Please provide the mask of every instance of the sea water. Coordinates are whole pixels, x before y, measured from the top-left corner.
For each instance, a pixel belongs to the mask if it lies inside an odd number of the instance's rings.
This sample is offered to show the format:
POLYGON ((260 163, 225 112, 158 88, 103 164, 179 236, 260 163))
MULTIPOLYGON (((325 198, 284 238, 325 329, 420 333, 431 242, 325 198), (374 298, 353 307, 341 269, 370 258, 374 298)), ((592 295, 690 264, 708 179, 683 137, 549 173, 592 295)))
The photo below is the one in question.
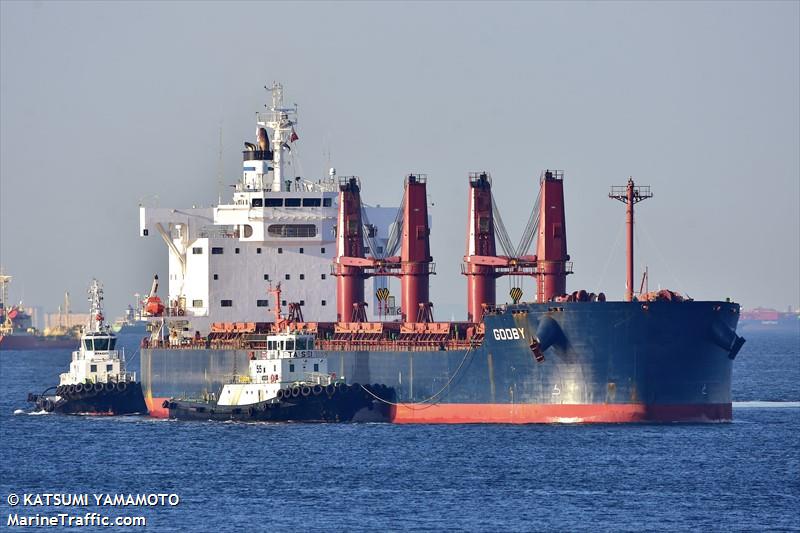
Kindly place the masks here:
MULTIPOLYGON (((427 531, 458 530, 485 531, 800 530, 800 334, 752 333, 734 365, 734 422, 711 424, 616 425, 513 425, 261 424, 179 422, 136 417, 29 416, 25 396, 55 384, 71 358, 68 350, 0 352, 0 520, 5 530, 10 516, 68 516, 145 517, 148 526, 126 528, 135 531, 373 531, 396 530, 427 531), (57 505, 8 504, 10 495, 87 495, 87 504, 57 505), (179 499, 162 505, 126 504, 125 498, 160 494, 179 499), (123 498, 110 505, 96 503, 97 495, 123 498)), ((137 370, 136 340, 122 336, 133 370, 137 370)), ((38 529, 63 530, 62 526, 38 529)))

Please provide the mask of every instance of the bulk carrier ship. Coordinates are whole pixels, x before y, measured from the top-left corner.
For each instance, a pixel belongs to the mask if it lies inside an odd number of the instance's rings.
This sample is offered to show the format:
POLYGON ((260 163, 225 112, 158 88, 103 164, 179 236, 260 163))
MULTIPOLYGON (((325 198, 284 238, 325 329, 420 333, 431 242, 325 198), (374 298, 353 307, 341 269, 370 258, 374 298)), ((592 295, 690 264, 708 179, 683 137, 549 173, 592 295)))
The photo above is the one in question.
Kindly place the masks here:
POLYGON ((170 299, 167 306, 150 305, 153 335, 142 342, 141 378, 151 416, 168 416, 169 398, 205 398, 253 359, 286 358, 287 347, 273 344, 276 333, 311 337, 304 351, 290 353, 303 367, 319 355, 348 384, 365 384, 370 391, 392 389, 391 398, 376 398, 389 406, 389 420, 398 423, 487 423, 731 421, 731 374, 733 361, 745 340, 736 334, 740 305, 727 301, 693 301, 669 290, 633 295, 633 205, 652 196, 648 187, 636 186, 631 178, 625 186, 613 188, 609 196, 625 203, 628 233, 627 286, 624 302, 608 302, 603 294, 580 290, 567 293, 565 281, 573 266, 567 253, 562 171, 544 171, 539 178, 539 195, 519 245, 512 246, 492 197, 492 179, 486 171, 468 175, 467 246, 461 273, 467 278, 467 322, 435 322, 428 284, 435 267, 430 251, 426 175, 412 174, 404 179, 404 196, 396 215, 372 212, 361 203, 361 181, 351 176, 310 184, 300 178, 286 179, 285 159, 296 136, 291 111, 282 104, 282 87, 272 86, 273 104, 257 131, 258 145, 246 143, 243 176, 234 193, 234 203, 187 219, 187 211, 142 209, 140 232, 144 236, 155 226, 170 248, 170 299), (259 322, 267 314, 252 308, 232 319, 232 301, 222 296, 213 255, 222 256, 244 250, 255 257, 243 258, 221 285, 228 291, 238 290, 257 307, 269 306, 264 296, 276 270, 283 272, 284 292, 296 295, 285 322, 259 322), (511 289, 513 304, 496 305, 496 279, 502 276, 532 277, 538 290, 534 302, 520 302, 522 290, 511 289), (216 225, 229 224, 218 247, 210 240, 212 231, 196 228, 202 217, 216 225), (388 277, 400 278, 400 306, 388 305, 388 277), (285 283, 294 277, 314 272, 319 278, 312 287, 285 283), (371 315, 364 297, 368 279, 376 295, 371 315), (324 244, 333 256, 309 258, 308 251, 324 244), (327 318, 329 297, 335 284, 335 319, 327 318), (187 268, 195 256, 203 257, 199 269, 187 268), (211 304, 228 309, 210 313, 211 304), (203 294, 205 299, 188 294, 189 289, 203 294), (528 255, 535 239, 535 254, 528 255))

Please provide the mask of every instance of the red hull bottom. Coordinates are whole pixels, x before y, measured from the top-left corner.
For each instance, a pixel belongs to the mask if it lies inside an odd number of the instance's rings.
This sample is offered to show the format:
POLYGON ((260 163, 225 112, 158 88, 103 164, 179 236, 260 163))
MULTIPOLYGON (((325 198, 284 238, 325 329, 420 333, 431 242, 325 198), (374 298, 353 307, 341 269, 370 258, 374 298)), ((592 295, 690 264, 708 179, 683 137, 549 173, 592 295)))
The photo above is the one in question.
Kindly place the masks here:
POLYGON ((394 408, 392 414, 392 422, 402 424, 454 424, 477 423, 526 424, 537 423, 607 423, 666 422, 728 422, 732 420, 732 405, 728 403, 724 404, 645 405, 641 404, 585 404, 581 405, 565 404, 437 404, 429 406, 419 406, 399 405, 394 408))
MULTIPOLYGON (((390 418, 393 423, 402 424, 456 424, 479 423, 520 424, 545 423, 607 423, 690 422, 730 422, 732 418, 732 405, 728 404, 659 405, 625 404, 574 405, 568 404, 535 405, 531 404, 436 404, 428 406, 418 406, 398 405, 391 409, 390 418)), ((146 402, 151 417, 168 419, 169 411, 161 405, 168 398, 147 398, 146 402)))

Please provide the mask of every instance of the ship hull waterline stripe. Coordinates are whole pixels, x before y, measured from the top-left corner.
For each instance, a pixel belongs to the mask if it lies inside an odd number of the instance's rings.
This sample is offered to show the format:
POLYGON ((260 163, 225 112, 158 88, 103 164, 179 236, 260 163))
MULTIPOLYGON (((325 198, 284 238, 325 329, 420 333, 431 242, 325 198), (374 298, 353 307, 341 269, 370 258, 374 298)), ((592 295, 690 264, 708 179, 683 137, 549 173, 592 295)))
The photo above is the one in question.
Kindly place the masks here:
POLYGON ((728 422, 732 420, 732 407, 730 403, 711 404, 526 404, 437 404, 428 406, 422 405, 398 405, 392 410, 391 417, 392 422, 400 424, 450 424, 483 423, 519 424, 540 423, 621 423, 644 422, 706 422, 711 421, 728 422))
MULTIPOLYGON (((405 405, 393 406, 390 416, 391 422, 399 424, 456 424, 479 423, 520 424, 545 423, 620 423, 651 422, 706 422, 710 421, 727 422, 732 421, 732 404, 657 404, 653 405, 639 404, 601 404, 597 405, 577 404, 457 404, 405 405)), ((169 410, 162 407, 162 403, 169 398, 151 398, 146 402, 151 416, 157 418, 169 418, 169 410)))

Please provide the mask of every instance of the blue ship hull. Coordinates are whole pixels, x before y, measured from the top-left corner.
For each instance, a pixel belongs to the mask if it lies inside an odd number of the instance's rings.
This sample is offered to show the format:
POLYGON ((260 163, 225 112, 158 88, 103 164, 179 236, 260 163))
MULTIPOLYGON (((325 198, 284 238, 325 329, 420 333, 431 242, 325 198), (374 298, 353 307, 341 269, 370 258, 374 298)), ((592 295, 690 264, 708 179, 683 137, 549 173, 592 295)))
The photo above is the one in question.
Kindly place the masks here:
MULTIPOLYGON (((731 419, 731 376, 733 360, 744 340, 735 334, 739 313, 738 303, 692 302, 579 302, 512 305, 484 317, 485 338, 471 347, 452 349, 448 344, 420 349, 411 345, 401 349, 354 341, 344 349, 317 351, 328 356, 328 367, 350 383, 381 384, 395 389, 396 401, 391 401, 391 420, 400 423, 496 422, 500 423, 678 421, 727 421, 731 419)), ((252 349, 141 349, 143 390, 152 415, 165 416, 160 404, 169 397, 195 397, 218 390, 235 365, 245 369, 252 349)))

